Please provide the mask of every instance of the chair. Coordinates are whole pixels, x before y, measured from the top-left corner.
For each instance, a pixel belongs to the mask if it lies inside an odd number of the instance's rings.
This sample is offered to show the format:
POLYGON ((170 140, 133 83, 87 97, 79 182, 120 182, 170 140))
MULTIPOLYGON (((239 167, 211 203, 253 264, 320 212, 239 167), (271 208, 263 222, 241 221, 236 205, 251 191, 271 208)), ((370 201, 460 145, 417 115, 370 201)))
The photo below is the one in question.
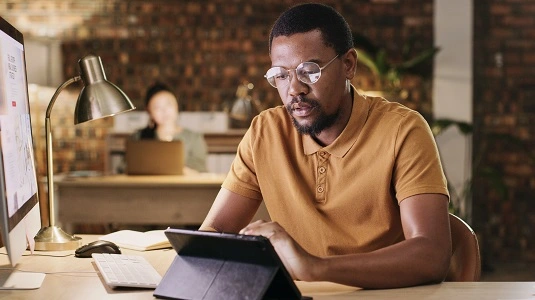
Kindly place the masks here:
POLYGON ((480 279, 481 271, 481 261, 478 240, 476 235, 470 226, 460 218, 450 213, 450 221, 452 244, 452 255, 449 270, 445 281, 477 281, 480 279))

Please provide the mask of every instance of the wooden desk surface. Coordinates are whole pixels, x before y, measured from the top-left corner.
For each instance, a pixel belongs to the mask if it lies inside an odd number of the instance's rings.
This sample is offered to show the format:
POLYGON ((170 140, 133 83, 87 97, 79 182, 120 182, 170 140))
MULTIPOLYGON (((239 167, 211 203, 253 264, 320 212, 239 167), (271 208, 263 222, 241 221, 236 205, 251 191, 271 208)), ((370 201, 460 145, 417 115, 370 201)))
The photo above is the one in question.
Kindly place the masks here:
POLYGON ((78 177, 58 176, 54 177, 54 183, 59 186, 74 187, 84 186, 99 187, 125 187, 146 186, 157 187, 174 186, 185 187, 190 186, 194 187, 213 186, 219 187, 223 182, 227 174, 219 174, 201 173, 203 174, 189 175, 172 175, 144 176, 112 175, 100 176, 78 177))
MULTIPOLYGON (((103 282, 91 258, 75 258, 72 251, 37 252, 36 255, 23 257, 17 268, 21 270, 47 273, 42 286, 36 290, 0 290, 0 299, 58 299, 153 299, 153 290, 131 289, 122 289, 114 290, 107 287, 103 282)), ((366 290, 325 282, 296 282, 303 294, 319 300, 326 299, 467 299, 535 299, 535 282, 479 282, 461 283, 447 282, 440 284, 398 289, 376 290, 366 290)), ((142 255, 153 265, 160 274, 164 275, 175 255, 174 250, 161 250, 141 252, 123 249, 123 253, 142 255)), ((9 267, 7 256, 0 254, 0 267, 9 267)), ((83 235, 84 243, 96 240, 99 236, 91 235, 83 235)), ((0 253, 5 253, 3 247, 0 253)))

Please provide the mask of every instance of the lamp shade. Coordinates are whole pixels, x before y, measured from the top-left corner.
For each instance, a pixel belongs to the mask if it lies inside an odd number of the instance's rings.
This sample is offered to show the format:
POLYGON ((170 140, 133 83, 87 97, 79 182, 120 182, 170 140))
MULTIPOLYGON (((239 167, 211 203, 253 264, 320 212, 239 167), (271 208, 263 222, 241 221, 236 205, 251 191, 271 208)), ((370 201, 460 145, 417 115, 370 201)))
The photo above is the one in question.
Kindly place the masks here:
POLYGON ((124 92, 112 83, 107 80, 104 71, 100 57, 92 55, 89 55, 79 60, 81 75, 84 86, 81 91, 76 104, 74 119, 74 123, 77 124, 117 114, 135 109, 133 104, 124 92))
POLYGON ((253 90, 254 84, 245 82, 239 85, 236 92, 237 97, 233 103, 229 114, 231 121, 231 126, 235 128, 247 128, 250 124, 255 114, 255 108, 253 105, 252 98, 249 94, 249 90, 253 90))

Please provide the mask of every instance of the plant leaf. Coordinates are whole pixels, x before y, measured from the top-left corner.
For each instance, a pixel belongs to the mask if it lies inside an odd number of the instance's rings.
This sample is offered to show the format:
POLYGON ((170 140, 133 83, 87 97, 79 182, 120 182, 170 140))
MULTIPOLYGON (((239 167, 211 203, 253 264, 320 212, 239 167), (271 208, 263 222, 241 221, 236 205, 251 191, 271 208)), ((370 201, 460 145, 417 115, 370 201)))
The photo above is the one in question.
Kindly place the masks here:
POLYGON ((374 74, 379 77, 379 69, 376 63, 372 57, 364 50, 360 49, 357 50, 358 56, 358 61, 362 62, 363 64, 369 68, 372 72, 374 74))
POLYGON ((421 64, 429 61, 432 60, 435 55, 440 51, 440 47, 433 47, 424 51, 415 57, 398 65, 397 67, 400 71, 405 72, 407 72, 415 68, 421 64))
POLYGON ((472 133, 473 129, 473 128, 472 124, 462 121, 452 120, 454 119, 441 118, 443 119, 438 119, 434 121, 430 124, 431 129, 435 137, 439 135, 444 131, 451 126, 457 126, 460 131, 463 135, 467 135, 472 133))
POLYGON ((384 79, 388 73, 390 69, 390 66, 387 60, 386 55, 387 57, 386 50, 384 49, 380 49, 377 54, 376 58, 376 62, 377 68, 379 72, 378 73, 382 80, 383 79, 384 79))

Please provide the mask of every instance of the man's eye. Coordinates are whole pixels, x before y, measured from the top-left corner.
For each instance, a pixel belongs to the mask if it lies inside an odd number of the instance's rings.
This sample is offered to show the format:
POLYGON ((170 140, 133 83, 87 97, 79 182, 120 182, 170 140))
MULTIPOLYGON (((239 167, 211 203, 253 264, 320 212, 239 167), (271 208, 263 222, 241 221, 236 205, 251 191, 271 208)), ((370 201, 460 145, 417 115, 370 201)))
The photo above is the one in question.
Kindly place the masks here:
POLYGON ((282 73, 277 75, 276 74, 275 79, 280 80, 284 80, 288 78, 288 74, 282 74, 282 73))
POLYGON ((311 75, 317 73, 317 69, 313 68, 302 68, 299 73, 305 75, 311 75))

